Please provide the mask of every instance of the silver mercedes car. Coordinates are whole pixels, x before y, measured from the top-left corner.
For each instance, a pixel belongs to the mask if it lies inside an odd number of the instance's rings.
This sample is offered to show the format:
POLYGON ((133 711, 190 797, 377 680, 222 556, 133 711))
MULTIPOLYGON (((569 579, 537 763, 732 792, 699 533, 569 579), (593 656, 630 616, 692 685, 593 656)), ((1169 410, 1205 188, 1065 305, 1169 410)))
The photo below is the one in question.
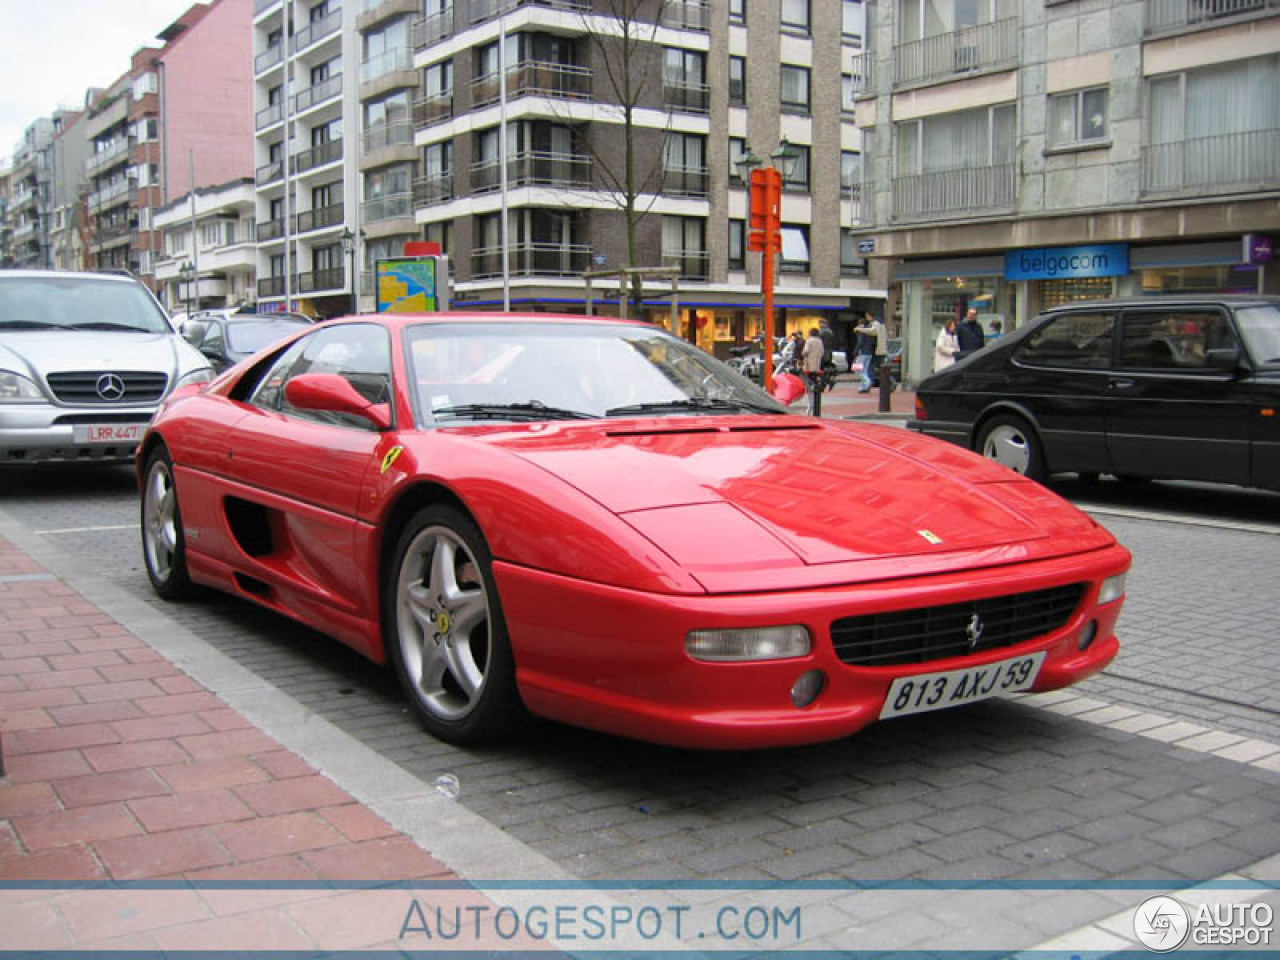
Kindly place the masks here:
POLYGON ((124 461, 131 459, 145 428, 161 401, 182 385, 208 382, 214 374, 207 360, 177 333, 161 305, 145 285, 128 275, 40 270, 0 270, 0 465, 47 462, 124 461))

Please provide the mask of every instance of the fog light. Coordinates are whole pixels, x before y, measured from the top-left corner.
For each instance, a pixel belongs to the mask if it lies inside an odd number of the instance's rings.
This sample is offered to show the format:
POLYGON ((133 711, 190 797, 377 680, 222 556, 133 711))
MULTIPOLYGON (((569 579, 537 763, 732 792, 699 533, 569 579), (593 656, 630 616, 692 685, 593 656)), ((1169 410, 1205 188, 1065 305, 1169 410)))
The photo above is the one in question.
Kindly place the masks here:
POLYGON ((825 684, 825 677, 822 671, 814 669, 803 674, 795 681, 790 692, 792 704, 798 708, 803 708, 811 704, 821 692, 825 684))
POLYGON ((1081 632, 1077 642, 1078 648, 1081 652, 1087 650, 1092 644, 1097 634, 1098 628, 1098 624, 1096 620, 1090 620, 1081 632))
POLYGON ((1098 601, 1099 605, 1112 602, 1125 596, 1126 582, 1126 574, 1122 573, 1104 580, 1101 586, 1098 601))
POLYGON ((776 660, 806 656, 810 653, 811 643, 807 629, 798 625, 776 627, 691 631, 685 641, 686 650, 691 657, 701 661, 724 662, 776 660))

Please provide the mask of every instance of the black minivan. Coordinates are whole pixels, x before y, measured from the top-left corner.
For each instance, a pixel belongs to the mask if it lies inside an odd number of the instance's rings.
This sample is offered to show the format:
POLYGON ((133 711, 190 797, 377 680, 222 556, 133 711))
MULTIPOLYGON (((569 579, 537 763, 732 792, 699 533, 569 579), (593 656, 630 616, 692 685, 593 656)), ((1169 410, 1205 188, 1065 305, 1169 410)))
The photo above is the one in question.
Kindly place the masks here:
POLYGON ((1071 472, 1087 477, 1108 473, 1123 478, 1196 480, 1280 491, 1280 296, 1203 295, 1088 301, 1052 309, 991 345, 924 379, 916 391, 916 417, 907 427, 960 444, 1039 481, 1054 473, 1071 472))

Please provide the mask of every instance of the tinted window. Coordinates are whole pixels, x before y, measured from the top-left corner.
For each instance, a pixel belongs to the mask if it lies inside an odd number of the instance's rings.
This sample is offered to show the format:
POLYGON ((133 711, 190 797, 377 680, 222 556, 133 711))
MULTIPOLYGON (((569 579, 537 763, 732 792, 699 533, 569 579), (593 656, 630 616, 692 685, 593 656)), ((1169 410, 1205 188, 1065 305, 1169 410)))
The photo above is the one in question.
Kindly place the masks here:
POLYGON ((270 366, 253 393, 250 402, 261 407, 280 411, 297 417, 364 429, 373 429, 369 421, 352 415, 299 410, 290 406, 284 396, 284 387, 291 378, 306 373, 333 373, 343 377, 363 396, 374 404, 390 402, 390 350, 386 332, 382 327, 371 324, 344 324, 325 328, 294 343, 270 366))
POLYGON ((1055 318, 1029 336, 1018 348, 1016 357, 1021 362, 1047 366, 1079 368, 1105 368, 1110 366, 1114 321, 1113 315, 1105 312, 1093 313, 1074 313, 1055 318))
POLYGON ((1156 311, 1126 314, 1122 347, 1122 362, 1127 367, 1162 370, 1197 370, 1206 368, 1206 351, 1213 349, 1230 348, 1238 344, 1226 316, 1219 311, 1205 310, 1179 310, 1175 311, 1156 311))

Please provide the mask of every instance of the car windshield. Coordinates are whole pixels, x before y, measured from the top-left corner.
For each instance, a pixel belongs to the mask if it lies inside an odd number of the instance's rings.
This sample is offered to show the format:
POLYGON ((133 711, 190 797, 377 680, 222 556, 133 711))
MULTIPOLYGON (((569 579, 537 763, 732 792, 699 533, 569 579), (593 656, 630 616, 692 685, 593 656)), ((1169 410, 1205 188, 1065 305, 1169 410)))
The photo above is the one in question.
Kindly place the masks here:
POLYGON ((288 320, 232 320, 227 323, 227 340, 229 350, 237 354, 252 354, 278 341, 304 327, 309 327, 309 324, 288 320))
POLYGON ((676 415, 695 413, 786 413, 786 409, 754 384, 697 347, 655 328, 618 323, 513 323, 509 322, 422 323, 406 330, 410 381, 416 388, 420 425, 444 425, 460 420, 513 420, 676 415))
POLYGON ((80 330, 167 333, 171 331, 167 318, 157 303, 140 284, 111 279, 79 276, 0 277, 0 331, 37 330, 80 330))
POLYGON ((1280 308, 1274 305, 1259 305, 1237 309, 1237 318, 1242 334, 1251 356, 1260 364, 1270 366, 1280 366, 1280 308))

